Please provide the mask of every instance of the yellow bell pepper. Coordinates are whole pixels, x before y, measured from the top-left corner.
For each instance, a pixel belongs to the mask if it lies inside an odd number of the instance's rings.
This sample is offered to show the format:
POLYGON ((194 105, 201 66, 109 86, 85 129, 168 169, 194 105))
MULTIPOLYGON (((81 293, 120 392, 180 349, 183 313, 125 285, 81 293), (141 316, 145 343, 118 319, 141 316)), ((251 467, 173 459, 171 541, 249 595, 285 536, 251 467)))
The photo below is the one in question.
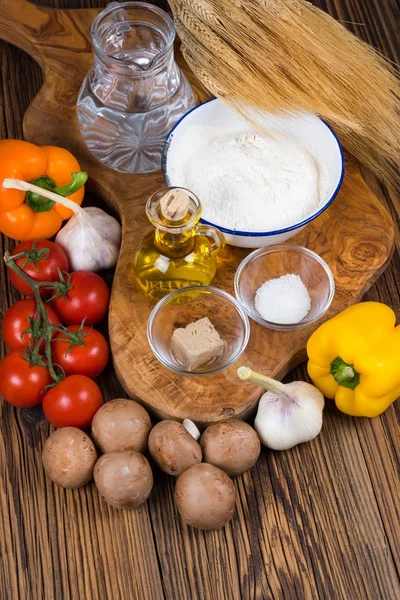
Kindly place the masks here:
POLYGON ((308 372, 315 386, 329 399, 334 399, 339 410, 349 415, 356 416, 375 417, 385 411, 400 395, 400 325, 395 327, 396 317, 392 309, 384 304, 376 302, 366 302, 351 306, 320 326, 310 337, 307 344, 308 364, 308 372))

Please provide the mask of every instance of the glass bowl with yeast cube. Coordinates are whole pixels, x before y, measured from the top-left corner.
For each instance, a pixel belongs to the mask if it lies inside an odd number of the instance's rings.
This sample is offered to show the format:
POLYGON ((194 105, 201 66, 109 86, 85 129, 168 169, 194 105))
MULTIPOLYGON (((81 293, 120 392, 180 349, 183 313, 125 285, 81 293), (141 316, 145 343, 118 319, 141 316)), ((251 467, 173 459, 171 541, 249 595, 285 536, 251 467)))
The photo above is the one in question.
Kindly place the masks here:
POLYGON ((248 344, 250 333, 250 326, 247 314, 237 300, 225 291, 209 286, 190 286, 173 291, 158 302, 151 312, 147 327, 147 336, 152 352, 164 366, 182 375, 212 375, 227 368, 239 359, 248 344))
POLYGON ((255 250, 243 260, 236 271, 234 285, 236 298, 249 316, 254 320, 266 328, 283 331, 294 330, 308 325, 320 319, 328 310, 334 297, 335 289, 334 277, 327 263, 317 254, 308 248, 291 244, 281 244, 255 250))

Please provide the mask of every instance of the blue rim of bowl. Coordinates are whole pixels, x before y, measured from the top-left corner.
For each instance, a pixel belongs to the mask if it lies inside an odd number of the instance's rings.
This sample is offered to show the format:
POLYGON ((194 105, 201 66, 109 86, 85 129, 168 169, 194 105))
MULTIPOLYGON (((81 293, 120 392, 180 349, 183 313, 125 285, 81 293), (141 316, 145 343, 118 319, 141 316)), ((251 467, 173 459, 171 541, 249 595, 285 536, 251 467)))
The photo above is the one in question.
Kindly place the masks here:
MULTIPOLYGON (((329 130, 337 143, 341 159, 341 174, 337 186, 329 200, 316 212, 299 223, 277 230, 265 232, 249 232, 229 229, 206 220, 202 218, 199 220, 203 223, 214 227, 226 234, 247 237, 266 237, 274 235, 283 234, 305 226, 323 213, 331 204, 338 194, 343 182, 345 170, 345 162, 342 147, 337 136, 331 127, 322 119, 316 115, 313 115, 321 121, 329 130)), ((161 162, 161 168, 164 181, 167 187, 171 185, 166 172, 167 158, 169 147, 172 141, 172 137, 175 130, 184 119, 194 111, 213 101, 218 100, 217 98, 212 98, 192 108, 181 117, 168 134, 163 148, 161 162)))
POLYGON ((189 286, 175 290, 171 292, 159 300, 150 313, 147 323, 147 338, 151 351, 160 363, 167 368, 181 375, 195 376, 208 375, 212 375, 225 370, 233 364, 240 358, 247 347, 250 338, 251 328, 248 314, 241 302, 234 296, 222 289, 211 286, 202 285, 200 286, 189 286), (227 362, 216 368, 205 371, 197 370, 191 371, 187 370, 183 367, 177 367, 172 363, 166 361, 158 351, 154 343, 151 331, 153 322, 155 317, 166 304, 168 304, 171 298, 187 291, 204 291, 214 293, 221 296, 233 305, 242 319, 245 331, 243 340, 240 351, 230 358, 227 362))
POLYGON ((266 328, 279 331, 290 331, 302 328, 318 321, 328 310, 331 305, 335 295, 336 287, 335 280, 331 269, 324 259, 314 251, 299 245, 282 243, 256 249, 245 257, 239 265, 235 273, 234 282, 234 290, 236 298, 246 313, 250 318, 266 328), (238 281, 244 270, 253 259, 261 255, 283 251, 292 250, 304 253, 317 262, 322 266, 329 280, 330 286, 330 293, 327 301, 324 307, 317 315, 312 318, 305 318, 299 322, 288 324, 276 323, 263 319, 259 314, 249 310, 246 305, 242 300, 240 295, 238 281))

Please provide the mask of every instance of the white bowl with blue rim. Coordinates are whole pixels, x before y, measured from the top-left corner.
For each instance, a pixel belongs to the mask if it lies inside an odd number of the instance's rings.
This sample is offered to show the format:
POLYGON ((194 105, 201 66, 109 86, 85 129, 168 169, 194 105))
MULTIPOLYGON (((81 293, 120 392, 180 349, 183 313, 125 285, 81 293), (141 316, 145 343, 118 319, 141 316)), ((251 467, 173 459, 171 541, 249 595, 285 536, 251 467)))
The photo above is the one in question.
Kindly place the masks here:
MULTIPOLYGON (((303 113, 299 115, 276 116, 266 113, 262 118, 264 126, 270 131, 290 136, 302 144, 316 157, 325 163, 329 176, 328 188, 324 198, 313 212, 301 221, 293 223, 281 229, 266 231, 242 231, 225 228, 223 223, 214 223, 207 220, 207 215, 203 212, 202 222, 220 229, 225 235, 227 243, 236 246, 248 248, 257 248, 282 243, 298 233, 309 223, 318 217, 330 206, 340 189, 344 175, 344 159, 342 149, 336 136, 329 126, 321 119, 310 113, 303 113)), ((237 113, 231 109, 218 99, 213 99, 197 106, 185 114, 170 132, 165 143, 162 160, 162 171, 166 186, 185 187, 184 182, 178 180, 174 172, 174 165, 179 161, 185 161, 185 157, 180 149, 180 139, 191 126, 206 125, 230 129, 234 131, 243 130, 251 131, 255 129, 237 113)))

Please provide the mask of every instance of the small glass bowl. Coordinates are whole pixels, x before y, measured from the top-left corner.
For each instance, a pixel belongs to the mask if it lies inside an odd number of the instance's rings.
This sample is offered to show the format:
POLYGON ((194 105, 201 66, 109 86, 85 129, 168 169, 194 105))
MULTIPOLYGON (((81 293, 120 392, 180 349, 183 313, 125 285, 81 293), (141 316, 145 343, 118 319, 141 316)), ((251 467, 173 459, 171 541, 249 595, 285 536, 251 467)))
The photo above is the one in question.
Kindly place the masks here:
POLYGON ((248 343, 250 334, 250 325, 247 315, 237 300, 225 291, 209 286, 190 286, 173 291, 159 301, 153 309, 148 320, 147 331, 148 342, 153 353, 164 366, 182 375, 210 375, 222 371, 234 363, 243 353, 248 343), (208 317, 225 343, 223 354, 211 362, 191 371, 186 369, 175 357, 171 348, 171 338, 176 328, 182 328, 204 317, 208 317))
POLYGON ((281 244, 259 249, 251 253, 242 261, 237 270, 234 283, 235 295, 244 309, 251 318, 263 326, 271 329, 283 331, 294 330, 308 325, 320 319, 327 311, 332 301, 335 291, 335 283, 331 270, 323 259, 314 252, 302 246, 287 244, 281 244), (275 323, 263 319, 255 308, 255 296, 257 291, 263 283, 269 280, 280 277, 287 274, 296 274, 300 276, 309 293, 311 300, 311 306, 307 315, 299 322, 288 324, 275 323))

